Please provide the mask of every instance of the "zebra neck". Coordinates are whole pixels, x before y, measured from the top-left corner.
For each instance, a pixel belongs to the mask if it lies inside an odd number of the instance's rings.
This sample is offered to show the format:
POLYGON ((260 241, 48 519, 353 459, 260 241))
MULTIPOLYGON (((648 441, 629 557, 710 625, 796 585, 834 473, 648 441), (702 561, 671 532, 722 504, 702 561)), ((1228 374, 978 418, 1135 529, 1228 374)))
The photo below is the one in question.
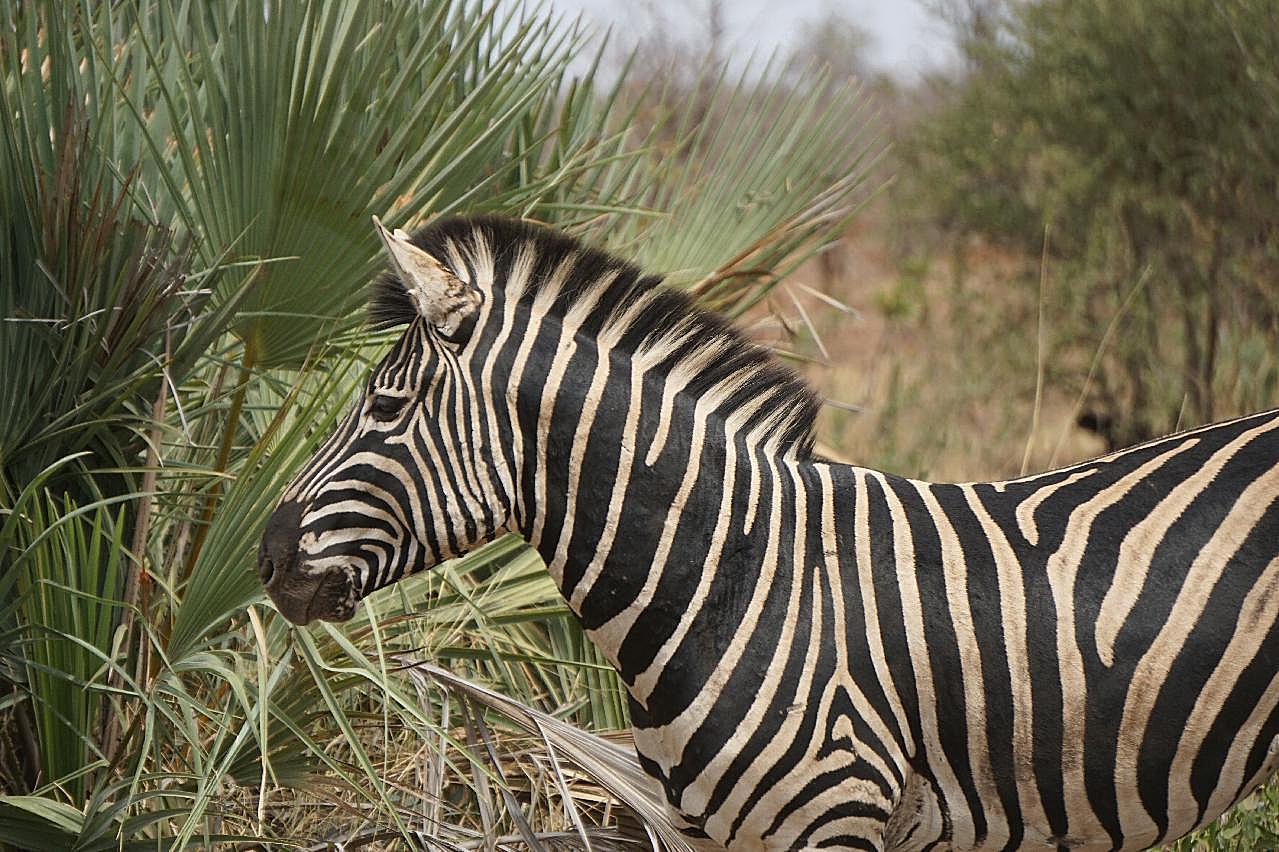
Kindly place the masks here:
POLYGON ((700 416, 695 405, 676 405, 667 417, 645 412, 599 417, 587 441, 565 442, 568 459, 545 458, 547 489, 525 535, 544 558, 554 580, 593 641, 630 684, 647 682, 694 637, 702 650, 730 643, 734 626, 720 623, 715 612, 740 604, 759 585, 762 576, 793 569, 781 541, 795 536, 796 505, 806 500, 809 466, 752 443, 722 420, 700 416), (556 463, 564 464, 565 477, 555 476, 556 463), (610 424, 599 420, 638 421, 610 424))
POLYGON ((509 412, 512 501, 511 527, 538 549, 564 596, 601 650, 627 678, 651 665, 656 649, 633 650, 662 636, 678 643, 689 627, 682 613, 698 611, 696 595, 713 603, 718 596, 739 594, 721 581, 731 576, 734 588, 753 588, 765 561, 778 559, 768 527, 791 515, 805 488, 783 427, 795 401, 769 385, 750 382, 757 369, 729 379, 708 368, 705 353, 685 362, 669 346, 635 353, 607 346, 605 341, 550 316, 539 318, 538 334, 525 335, 508 373, 501 358, 493 382, 498 404, 509 412))

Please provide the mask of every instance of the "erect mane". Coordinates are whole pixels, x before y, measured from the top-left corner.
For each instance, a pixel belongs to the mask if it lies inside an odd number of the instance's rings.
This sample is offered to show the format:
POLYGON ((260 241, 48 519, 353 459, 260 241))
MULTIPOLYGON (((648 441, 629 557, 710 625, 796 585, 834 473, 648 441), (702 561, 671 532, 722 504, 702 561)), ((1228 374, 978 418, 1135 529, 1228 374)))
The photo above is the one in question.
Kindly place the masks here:
MULTIPOLYGON (((412 234, 411 242, 436 258, 465 281, 491 276, 494 287, 524 303, 549 302, 547 313, 574 322, 580 330, 607 340, 611 347, 656 361, 667 372, 686 371, 689 392, 698 394, 711 390, 724 399, 720 410, 742 409, 744 423, 757 427, 755 433, 773 441, 780 451, 808 458, 814 441, 812 428, 821 405, 819 399, 806 382, 721 317, 698 306, 684 293, 660 286, 662 277, 646 274, 633 265, 557 231, 527 221, 488 216, 435 219, 412 234), (528 274, 518 275, 522 292, 512 293, 508 286, 517 264, 532 262, 528 274)), ((419 316, 399 279, 387 271, 376 280, 369 307, 370 322, 381 327, 407 324, 419 316)))

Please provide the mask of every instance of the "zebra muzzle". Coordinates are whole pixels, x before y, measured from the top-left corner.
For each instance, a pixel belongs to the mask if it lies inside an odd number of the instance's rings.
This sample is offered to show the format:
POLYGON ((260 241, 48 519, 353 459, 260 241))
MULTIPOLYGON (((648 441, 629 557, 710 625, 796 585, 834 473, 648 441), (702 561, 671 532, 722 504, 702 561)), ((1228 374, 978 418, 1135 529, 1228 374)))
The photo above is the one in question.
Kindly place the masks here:
POLYGON ((271 581, 264 588, 278 610, 290 621, 300 625, 319 619, 330 621, 346 621, 354 615, 358 599, 350 571, 339 567, 317 567, 300 566, 288 571, 276 571, 271 581))
POLYGON ((259 552, 258 563, 259 574, 265 591, 282 615, 295 624, 305 624, 316 619, 331 621, 346 621, 354 615, 358 598, 353 569, 332 565, 310 565, 298 559, 298 532, 302 509, 300 504, 286 502, 279 506, 268 523, 259 552))

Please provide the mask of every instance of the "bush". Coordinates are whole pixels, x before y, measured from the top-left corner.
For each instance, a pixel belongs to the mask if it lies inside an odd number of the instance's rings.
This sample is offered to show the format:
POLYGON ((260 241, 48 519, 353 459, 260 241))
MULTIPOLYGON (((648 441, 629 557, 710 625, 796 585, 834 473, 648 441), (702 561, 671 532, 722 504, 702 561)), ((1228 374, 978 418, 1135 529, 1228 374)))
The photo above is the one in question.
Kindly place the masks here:
POLYGON ((1082 364, 1067 379, 1085 400, 1082 414, 1116 448, 1171 430, 1274 403, 1279 367, 1271 345, 1279 329, 1279 294, 1272 284, 1279 269, 1279 80, 1279 8, 1265 0, 1228 0, 1207 5, 1189 0, 1046 0, 1014 5, 970 31, 963 45, 968 71, 960 81, 946 85, 946 105, 907 141, 904 152, 924 205, 955 233, 981 233, 1037 258, 1046 247, 1055 283, 1048 297, 1053 362, 1082 364), (1105 330, 1117 324, 1104 349, 1105 330))

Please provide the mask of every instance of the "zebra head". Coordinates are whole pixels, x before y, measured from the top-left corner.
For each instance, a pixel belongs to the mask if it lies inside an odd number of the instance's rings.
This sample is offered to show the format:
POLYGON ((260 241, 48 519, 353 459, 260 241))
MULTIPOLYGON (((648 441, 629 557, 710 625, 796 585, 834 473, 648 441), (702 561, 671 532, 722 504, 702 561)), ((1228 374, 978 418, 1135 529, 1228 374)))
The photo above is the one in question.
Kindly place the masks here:
POLYGON ((383 316, 373 315, 387 324, 408 323, 403 335, 370 376, 363 394, 345 420, 289 485, 268 522, 259 551, 259 572, 266 591, 283 615, 295 623, 350 619, 360 598, 411 573, 457 556, 494 537, 504 527, 510 510, 490 453, 478 451, 478 397, 465 350, 486 297, 480 281, 463 281, 467 267, 456 259, 453 269, 410 241, 402 231, 390 233, 374 220, 386 247, 391 271, 379 283, 383 316))

